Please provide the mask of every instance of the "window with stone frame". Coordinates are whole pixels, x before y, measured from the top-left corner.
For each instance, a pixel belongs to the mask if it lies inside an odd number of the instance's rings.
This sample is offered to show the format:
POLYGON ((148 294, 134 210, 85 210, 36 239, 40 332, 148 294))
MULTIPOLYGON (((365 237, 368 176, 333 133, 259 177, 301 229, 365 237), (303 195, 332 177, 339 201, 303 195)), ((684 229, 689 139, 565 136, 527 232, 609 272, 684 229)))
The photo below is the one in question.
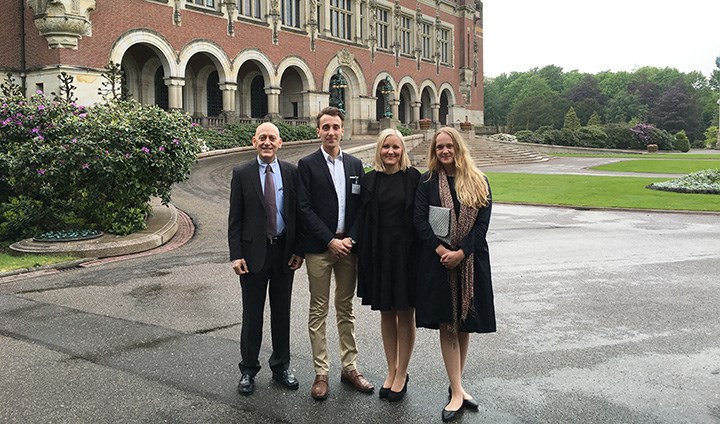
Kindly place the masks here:
POLYGON ((377 47, 381 49, 389 49, 389 21, 390 11, 386 9, 380 8, 376 8, 376 27, 377 47))
POLYGON ((420 22, 421 52, 421 58, 423 59, 432 60, 432 45, 431 41, 432 37, 432 24, 427 22, 420 22))
POLYGON ((441 63, 450 65, 452 62, 452 55, 451 57, 452 48, 451 41, 452 43, 451 32, 450 28, 439 27, 438 32, 439 52, 440 56, 439 58, 441 63))
POLYGON ((401 53, 411 55, 413 47, 412 42, 413 38, 412 34, 413 22, 413 18, 409 16, 405 15, 400 15, 400 39, 399 41, 400 45, 401 53))
POLYGON ((215 9, 215 0, 194 0, 193 2, 195 5, 202 6, 215 9))
POLYGON ((282 0, 281 8, 281 12, 282 20, 283 25, 297 28, 301 28, 300 9, 300 0, 282 0))
POLYGON ((330 0, 329 8, 330 10, 329 22, 330 32, 333 37, 339 38, 347 40, 352 40, 352 22, 353 18, 352 5, 352 0, 330 0))
POLYGON ((240 16, 248 18, 261 19, 262 17, 262 0, 239 0, 237 4, 239 11, 240 16))

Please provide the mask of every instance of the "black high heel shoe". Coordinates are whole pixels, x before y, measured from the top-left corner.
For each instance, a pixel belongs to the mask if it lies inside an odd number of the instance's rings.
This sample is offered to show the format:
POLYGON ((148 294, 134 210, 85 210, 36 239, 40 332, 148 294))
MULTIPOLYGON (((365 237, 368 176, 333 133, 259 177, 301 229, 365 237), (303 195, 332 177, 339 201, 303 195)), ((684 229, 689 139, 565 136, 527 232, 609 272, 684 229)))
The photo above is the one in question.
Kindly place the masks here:
POLYGON ((384 386, 380 388, 378 393, 380 399, 387 399, 390 392, 391 391, 390 388, 385 388, 384 386))
POLYGON ((406 375, 406 380, 402 390, 398 392, 395 392, 391 390, 390 389, 386 399, 390 402, 395 402, 399 401, 403 399, 407 391, 407 386, 409 379, 409 374, 406 375))

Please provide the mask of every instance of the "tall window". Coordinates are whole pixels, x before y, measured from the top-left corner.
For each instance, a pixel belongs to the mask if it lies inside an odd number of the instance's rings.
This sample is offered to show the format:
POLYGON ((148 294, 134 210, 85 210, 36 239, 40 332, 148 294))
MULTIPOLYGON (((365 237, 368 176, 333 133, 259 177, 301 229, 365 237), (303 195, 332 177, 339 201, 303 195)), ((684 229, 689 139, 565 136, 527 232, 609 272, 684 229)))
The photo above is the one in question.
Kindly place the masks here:
POLYGON ((389 33, 389 26, 388 19, 389 11, 384 9, 378 8, 376 10, 377 26, 376 24, 377 42, 377 47, 384 49, 388 49, 389 45, 388 35, 389 33))
POLYGON ((352 17, 351 0, 330 0, 330 25, 331 35, 335 37, 350 40, 352 39, 352 17))
POLYGON ((197 5, 209 7, 214 8, 215 6, 215 0, 194 0, 194 3, 197 5))
POLYGON ((423 22, 421 25, 421 57, 428 60, 432 59, 432 46, 431 42, 432 24, 423 22))
POLYGON ((400 18, 400 40, 401 52, 408 55, 412 53, 412 17, 403 15, 400 18))
POLYGON ((241 15, 247 17, 259 19, 261 18, 261 0, 240 0, 238 3, 238 7, 241 15))
POLYGON ((300 0, 283 0, 281 13, 282 17, 282 21, 284 25, 293 27, 300 28, 300 0))
POLYGON ((450 30, 446 28, 440 28, 439 31, 438 37, 440 52, 440 62, 446 64, 451 64, 450 55, 450 30))

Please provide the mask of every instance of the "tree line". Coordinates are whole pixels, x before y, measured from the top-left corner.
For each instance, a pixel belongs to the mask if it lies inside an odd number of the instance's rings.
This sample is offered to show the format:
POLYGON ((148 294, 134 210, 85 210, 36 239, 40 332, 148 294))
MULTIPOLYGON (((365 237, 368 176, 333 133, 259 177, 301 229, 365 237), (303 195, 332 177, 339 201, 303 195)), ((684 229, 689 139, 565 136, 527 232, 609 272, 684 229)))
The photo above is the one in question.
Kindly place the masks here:
POLYGON ((596 123, 599 117, 600 124, 629 124, 646 123, 673 134, 683 131, 691 141, 704 141, 707 130, 716 131, 718 124, 718 98, 720 94, 720 68, 714 70, 709 78, 698 72, 683 73, 673 68, 644 67, 631 72, 605 72, 590 74, 577 71, 564 72, 561 67, 551 65, 522 72, 515 72, 485 79, 485 125, 503 127, 505 132, 514 133, 520 130, 535 131, 542 128, 563 129, 566 115, 572 108, 583 126, 596 123))

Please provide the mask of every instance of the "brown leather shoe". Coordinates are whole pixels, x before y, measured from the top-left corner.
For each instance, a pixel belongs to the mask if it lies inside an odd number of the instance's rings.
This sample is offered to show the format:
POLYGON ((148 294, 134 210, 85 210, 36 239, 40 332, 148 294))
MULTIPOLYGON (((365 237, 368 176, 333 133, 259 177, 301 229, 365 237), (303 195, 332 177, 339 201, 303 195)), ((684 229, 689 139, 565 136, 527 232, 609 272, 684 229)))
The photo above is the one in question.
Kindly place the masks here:
POLYGON ((328 375, 316 375, 314 382, 311 388, 311 396, 316 400, 325 400, 328 396, 329 391, 328 384, 328 375))
POLYGON ((358 391, 365 393, 372 393, 374 389, 373 385, 363 377, 363 375, 354 370, 347 371, 343 370, 341 373, 341 381, 350 384, 358 391))

